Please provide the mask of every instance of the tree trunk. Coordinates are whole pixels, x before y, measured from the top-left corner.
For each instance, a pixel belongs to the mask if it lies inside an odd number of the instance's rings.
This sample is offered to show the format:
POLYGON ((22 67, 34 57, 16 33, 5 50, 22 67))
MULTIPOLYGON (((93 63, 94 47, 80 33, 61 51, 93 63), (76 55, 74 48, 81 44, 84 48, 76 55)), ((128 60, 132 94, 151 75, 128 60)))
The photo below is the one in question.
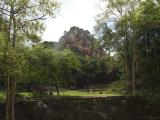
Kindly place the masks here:
POLYGON ((6 102, 6 120, 15 120, 14 107, 14 95, 16 86, 16 82, 15 77, 10 77, 12 76, 8 75, 7 82, 7 91, 6 95, 7 93, 6 102))
POLYGON ((135 78, 135 74, 136 60, 136 50, 135 39, 133 39, 133 60, 132 69, 132 73, 133 85, 132 83, 133 87, 132 85, 133 93, 134 96, 136 92, 136 87, 135 82, 136 82, 135 78))
POLYGON ((10 83, 10 79, 8 74, 7 79, 7 84, 6 97, 6 120, 10 120, 10 101, 9 103, 10 97, 10 89, 9 91, 10 83))
MULTIPOLYGON (((15 120, 14 105, 14 97, 16 86, 16 78, 14 74, 12 76, 11 74, 13 73, 8 73, 7 82, 7 90, 6 105, 6 120, 15 120)), ((9 27, 8 34, 8 40, 9 40, 8 42, 13 46, 11 46, 13 50, 15 49, 16 39, 16 23, 14 13, 14 6, 15 0, 13 0, 12 3, 10 11, 9 27)), ((13 62, 12 64, 14 64, 13 62)))
POLYGON ((127 19, 125 15, 125 20, 124 24, 125 28, 124 30, 125 36, 124 35, 125 39, 125 45, 124 43, 125 47, 124 45, 125 49, 125 53, 126 65, 127 69, 126 69, 128 84, 128 92, 129 94, 132 93, 132 83, 133 85, 132 76, 132 61, 131 56, 129 50, 130 52, 130 48, 129 45, 130 45, 128 37, 128 32, 127 19))
POLYGON ((55 85, 58 97, 60 95, 59 90, 59 86, 58 85, 57 78, 55 81, 55 85))
POLYGON ((132 71, 132 75, 133 83, 132 84, 133 94, 134 96, 136 92, 135 83, 135 58, 133 58, 133 62, 132 71))
POLYGON ((133 82, 132 79, 132 66, 130 62, 128 60, 127 65, 127 74, 128 86, 128 90, 129 94, 132 93, 133 90, 132 89, 133 82))

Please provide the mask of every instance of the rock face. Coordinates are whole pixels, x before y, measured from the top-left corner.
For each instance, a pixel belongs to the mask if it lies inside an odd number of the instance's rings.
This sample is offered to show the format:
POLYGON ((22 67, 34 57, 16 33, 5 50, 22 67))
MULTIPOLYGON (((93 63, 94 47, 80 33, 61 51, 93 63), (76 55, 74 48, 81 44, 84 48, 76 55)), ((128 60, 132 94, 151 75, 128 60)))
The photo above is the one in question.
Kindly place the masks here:
POLYGON ((77 27, 71 27, 69 31, 64 33, 64 34, 60 39, 60 44, 61 48, 69 48, 73 51, 80 54, 84 55, 93 56, 100 56, 103 52, 104 54, 103 48, 102 50, 102 46, 101 48, 99 43, 99 46, 98 43, 94 37, 93 34, 92 36, 88 30, 84 30, 77 27))

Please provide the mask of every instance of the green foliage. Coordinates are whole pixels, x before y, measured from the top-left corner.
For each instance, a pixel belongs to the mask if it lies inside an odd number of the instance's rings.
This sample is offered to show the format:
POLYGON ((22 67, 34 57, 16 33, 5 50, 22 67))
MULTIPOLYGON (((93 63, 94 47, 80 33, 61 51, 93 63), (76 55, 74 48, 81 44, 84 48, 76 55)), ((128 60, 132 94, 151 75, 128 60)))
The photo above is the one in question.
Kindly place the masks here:
POLYGON ((123 80, 118 80, 120 81, 116 81, 108 85, 106 89, 108 93, 118 94, 125 95, 127 92, 127 81, 123 80))
POLYGON ((99 58, 98 56, 97 58, 82 56, 78 56, 76 55, 68 49, 66 49, 62 51, 55 50, 54 47, 47 44, 41 44, 41 43, 31 47, 29 47, 24 50, 24 66, 22 70, 22 74, 19 79, 18 84, 18 89, 21 90, 39 90, 45 86, 49 86, 52 87, 57 85, 60 87, 64 87, 68 88, 72 87, 83 88, 93 84, 96 84, 109 83, 120 78, 119 68, 117 58, 113 58, 110 56, 99 58))
POLYGON ((44 48, 52 48, 56 50, 59 50, 59 43, 57 42, 43 41, 45 42, 41 43, 44 48))
POLYGON ((6 96, 5 97, 5 92, 4 91, 0 91, 0 102, 5 102, 6 96))
POLYGON ((147 0, 142 2, 139 8, 135 13, 136 14, 135 19, 137 30, 139 32, 137 36, 138 40, 137 49, 138 64, 137 73, 137 79, 139 79, 139 81, 137 81, 137 87, 139 91, 149 91, 147 92, 139 92, 145 96, 154 96, 155 94, 155 97, 159 96, 159 90, 160 92, 159 85, 160 85, 159 78, 160 78, 159 74, 160 62, 159 64, 160 57, 159 53, 160 51, 159 47, 160 43, 160 38, 159 27, 160 19, 159 21, 160 15, 159 13, 160 9, 160 5, 158 2, 150 0, 147 0))
POLYGON ((106 10, 102 14, 103 17, 98 19, 97 25, 95 30, 98 30, 97 33, 99 37, 103 42, 106 49, 109 53, 115 53, 112 55, 117 57, 118 59, 122 74, 121 79, 128 79, 128 87, 136 85, 136 91, 139 95, 144 97, 149 100, 156 102, 156 100, 159 100, 159 91, 160 91, 159 87, 160 83, 159 81, 160 65, 159 60, 160 62, 160 54, 159 56, 160 48, 159 50, 160 42, 160 36, 159 29, 160 19, 159 21, 160 15, 160 4, 158 0, 146 0, 140 1, 132 0, 126 1, 128 0, 109 0, 106 5, 106 10), (106 21, 110 21, 112 23, 107 23, 106 21), (115 14, 112 13, 117 13, 115 14))
POLYGON ((106 56, 99 58, 101 57, 91 57, 87 56, 87 57, 82 56, 78 56, 78 58, 81 63, 81 67, 79 71, 77 71, 76 77, 77 75, 76 82, 76 86, 79 88, 84 88, 88 87, 93 84, 104 84, 112 82, 112 81, 117 80, 119 79, 119 75, 118 75, 120 71, 118 64, 118 61, 110 56, 106 56))
POLYGON ((20 81, 20 84, 25 84, 26 86, 27 87, 36 89, 38 86, 43 85, 47 85, 52 86, 56 84, 55 82, 56 82, 63 85, 68 84, 74 80, 72 73, 73 72, 78 70, 80 66, 80 62, 79 61, 73 53, 69 50, 57 51, 51 48, 47 48, 42 46, 43 45, 38 45, 36 46, 31 48, 26 51, 26 55, 25 56, 26 60, 25 67, 23 70, 23 74, 21 77, 22 81, 20 81))
POLYGON ((53 72, 53 76, 56 80, 57 79, 61 80, 62 83, 66 84, 71 82, 74 81, 74 78, 72 74, 74 71, 78 71, 80 67, 80 63, 76 56, 69 50, 64 50, 62 51, 56 53, 58 54, 55 54, 55 57, 53 61, 53 68, 54 66, 53 70, 54 68, 53 72))

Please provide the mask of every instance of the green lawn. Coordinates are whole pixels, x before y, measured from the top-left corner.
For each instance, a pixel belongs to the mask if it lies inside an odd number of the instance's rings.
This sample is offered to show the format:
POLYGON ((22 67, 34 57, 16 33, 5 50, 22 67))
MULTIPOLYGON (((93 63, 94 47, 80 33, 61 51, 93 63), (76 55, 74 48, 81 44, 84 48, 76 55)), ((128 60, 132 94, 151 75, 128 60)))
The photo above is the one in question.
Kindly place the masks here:
MULTIPOLYGON (((95 91, 97 92, 90 90, 89 92, 81 90, 61 90, 60 92, 60 96, 80 96, 84 97, 91 96, 98 97, 113 96, 119 96, 124 95, 127 87, 127 83, 124 81, 115 81, 117 82, 113 82, 113 83, 106 86, 103 86, 103 88, 100 88, 100 91, 95 91)), ((56 92, 52 93, 55 95, 56 95, 56 92)))
MULTIPOLYGON (((88 91, 76 90, 63 90, 61 91, 60 92, 60 96, 74 96, 87 97, 91 96, 95 97, 99 97, 112 96, 118 96, 121 94, 115 93, 110 93, 106 91, 95 91, 97 92, 90 90, 92 91, 86 92, 88 91)), ((56 95, 56 92, 53 93, 56 95)))
MULTIPOLYGON (((70 96, 71 98, 71 96, 76 97, 98 97, 113 96, 118 96, 123 95, 118 93, 113 93, 106 91, 95 91, 97 92, 93 91, 89 91, 89 92, 81 90, 60 90, 60 97, 70 96)), ((16 97, 17 95, 20 99, 24 97, 28 98, 39 97, 37 98, 44 97, 42 98, 46 97, 47 97, 47 96, 40 93, 23 92, 22 92, 18 92, 20 93, 16 93, 16 97)), ((5 98, 5 93, 4 91, 0 91, 0 102, 4 102, 6 97, 5 98)), ((53 92, 53 96, 54 96, 58 97, 56 92, 53 92)))
MULTIPOLYGON (((127 88, 127 83, 124 81, 115 81, 117 82, 113 82, 113 83, 106 86, 103 86, 103 88, 99 88, 99 91, 89 90, 89 92, 86 90, 63 90, 65 89, 60 90, 60 96, 64 97, 67 96, 88 97, 97 97, 114 96, 120 96, 125 94, 126 86, 127 88)), ((43 97, 47 97, 47 95, 40 93, 24 92, 20 92, 16 93, 16 96, 21 97, 19 98, 25 97, 29 98, 38 97, 38 98, 43 97)), ((5 100, 5 93, 4 91, 0 91, 0 102, 4 102, 5 100)), ((53 92, 53 96, 57 96, 57 93, 55 92, 53 92)))
MULTIPOLYGON (((125 94, 127 86, 127 83, 124 81, 115 81, 117 82, 113 82, 113 83, 106 86, 100 87, 102 88, 98 90, 100 91, 95 91, 97 92, 90 90, 88 93, 86 89, 85 91, 83 90, 61 90, 60 92, 60 96, 80 96, 84 97, 91 96, 98 97, 113 96, 120 96, 125 94)), ((57 95, 57 93, 55 92, 52 94, 57 95)))

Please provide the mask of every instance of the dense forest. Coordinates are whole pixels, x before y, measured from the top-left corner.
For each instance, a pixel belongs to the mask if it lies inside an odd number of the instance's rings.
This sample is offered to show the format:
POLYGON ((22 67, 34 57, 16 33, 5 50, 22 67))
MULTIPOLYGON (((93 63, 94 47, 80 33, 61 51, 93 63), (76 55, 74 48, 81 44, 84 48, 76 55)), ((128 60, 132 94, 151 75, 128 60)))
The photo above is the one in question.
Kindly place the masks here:
POLYGON ((160 0, 104 0, 103 3, 105 6, 101 13, 96 16, 96 24, 94 28, 94 34, 91 34, 88 30, 84 30, 76 26, 72 26, 69 31, 65 31, 58 43, 56 42, 42 40, 41 35, 45 29, 44 20, 48 17, 56 17, 57 11, 61 8, 57 1, 49 0, 38 0, 34 1, 30 0, 1 0, 0 3, 0 101, 5 102, 6 104, 6 120, 14 120, 14 105, 15 99, 19 94, 21 92, 32 93, 36 96, 41 97, 54 96, 61 95, 61 91, 70 90, 84 90, 88 91, 92 89, 101 90, 107 89, 111 86, 121 94, 119 95, 130 96, 139 96, 155 103, 160 100, 160 32, 160 0))

